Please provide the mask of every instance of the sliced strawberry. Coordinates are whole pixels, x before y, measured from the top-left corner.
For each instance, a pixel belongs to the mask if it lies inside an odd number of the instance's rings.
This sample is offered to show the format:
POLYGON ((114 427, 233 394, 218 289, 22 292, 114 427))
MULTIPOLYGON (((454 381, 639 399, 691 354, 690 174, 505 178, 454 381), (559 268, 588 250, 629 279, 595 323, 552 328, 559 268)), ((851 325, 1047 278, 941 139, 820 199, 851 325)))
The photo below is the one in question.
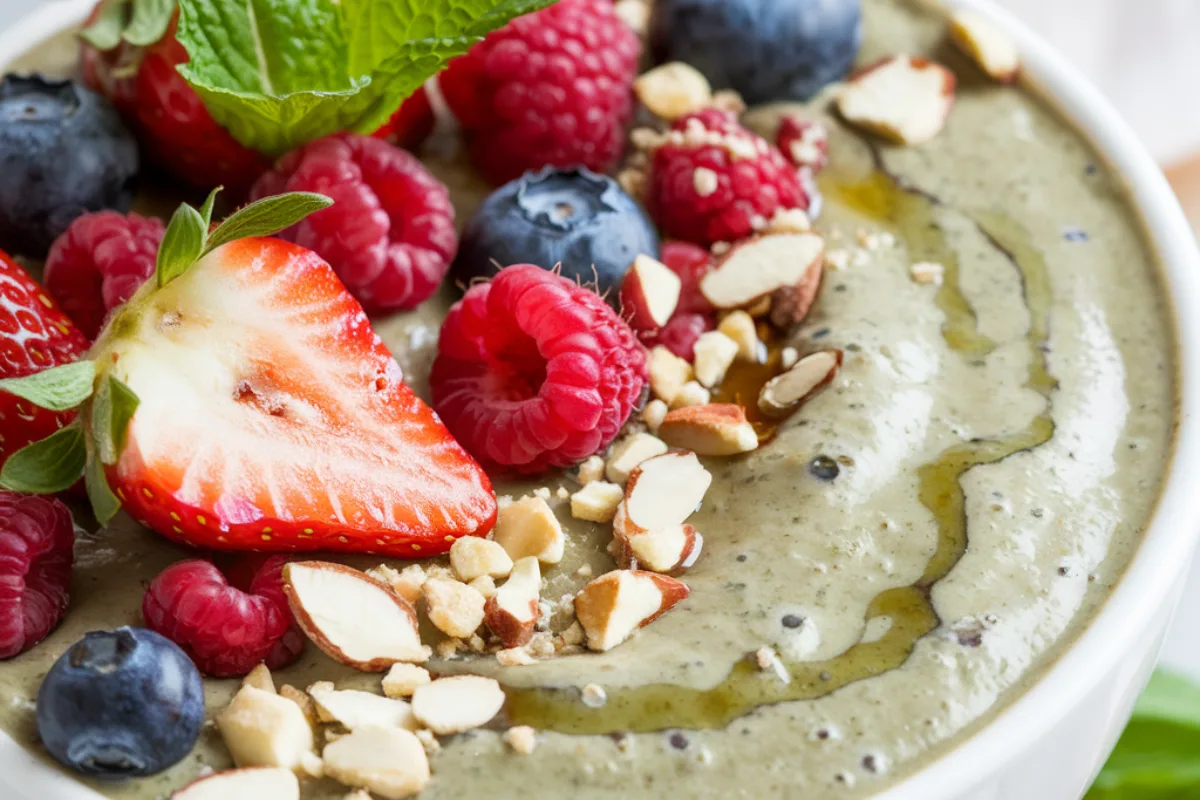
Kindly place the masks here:
POLYGON ((118 461, 109 470, 109 481, 128 512, 168 537, 190 545, 221 550, 303 551, 332 550, 411 556, 443 553, 457 537, 487 533, 494 521, 497 504, 487 475, 403 382, 400 369, 329 266, 312 252, 277 239, 243 239, 217 248, 164 288, 149 282, 110 323, 95 349, 98 366, 126 383, 140 399, 118 461))

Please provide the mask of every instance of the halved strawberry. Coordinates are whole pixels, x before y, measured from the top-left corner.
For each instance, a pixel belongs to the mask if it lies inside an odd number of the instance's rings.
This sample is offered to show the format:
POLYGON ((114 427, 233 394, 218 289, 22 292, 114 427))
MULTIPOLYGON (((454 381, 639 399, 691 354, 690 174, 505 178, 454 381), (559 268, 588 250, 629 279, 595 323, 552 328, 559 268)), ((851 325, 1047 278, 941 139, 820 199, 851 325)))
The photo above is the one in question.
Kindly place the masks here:
POLYGON ((330 267, 312 252, 278 239, 241 239, 215 249, 164 288, 149 282, 111 322, 93 351, 101 381, 109 374, 124 382, 140 399, 118 461, 108 469, 108 480, 128 512, 170 538, 194 546, 226 550, 302 551, 333 550, 412 556, 445 552, 457 537, 486 533, 494 521, 497 505, 487 475, 454 440, 432 411, 405 386, 398 366, 330 267))

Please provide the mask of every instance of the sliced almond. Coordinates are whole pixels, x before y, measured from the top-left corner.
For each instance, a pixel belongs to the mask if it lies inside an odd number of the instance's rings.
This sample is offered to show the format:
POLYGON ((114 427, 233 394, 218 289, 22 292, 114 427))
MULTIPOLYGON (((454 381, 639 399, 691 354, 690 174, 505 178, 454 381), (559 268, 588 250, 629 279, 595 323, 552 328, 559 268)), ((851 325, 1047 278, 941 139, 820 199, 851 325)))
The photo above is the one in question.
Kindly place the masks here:
POLYGON ((771 323, 778 328, 785 330, 803 321, 818 297, 825 267, 824 259, 820 262, 813 264, 800 282, 792 286, 782 288, 773 293, 770 299, 769 315, 771 323))
POLYGON ((799 360, 790 369, 767 382, 763 387, 758 398, 758 407, 765 415, 780 417, 789 414, 814 397, 830 385, 837 376, 843 361, 843 353, 838 349, 813 353, 799 360))
POLYGON ((451 566, 459 580, 468 583, 481 576, 489 576, 493 578, 506 577, 511 570, 513 561, 503 547, 497 542, 476 537, 463 537, 456 540, 451 547, 449 555, 451 566))
POLYGON ((202 777, 171 795, 171 800, 277 800, 299 800, 299 783, 295 774, 288 769, 264 767, 231 770, 202 777))
POLYGON ((925 58, 897 55, 886 58, 856 73, 843 88, 838 98, 838 109, 848 122, 899 144, 914 145, 930 141, 940 132, 954 103, 956 83, 955 75, 943 66, 925 58))
POLYGON ((811 271, 820 269, 824 252, 824 241, 819 235, 808 233, 783 233, 757 237, 737 244, 718 260, 713 269, 701 280, 701 292, 718 309, 748 308, 761 300, 770 300, 777 292, 791 290, 811 279, 811 271))
POLYGON ((544 564, 556 564, 562 559, 565 543, 565 537, 561 525, 544 497, 527 496, 499 510, 493 534, 495 541, 500 544, 514 562, 532 555, 544 564))
POLYGON ((216 722, 223 739, 236 765, 241 768, 256 767, 277 767, 294 771, 301 769, 303 754, 312 752, 314 747, 313 729, 297 704, 279 695, 244 685, 226 708, 217 715, 216 722))
POLYGON ((978 64, 988 76, 1002 83, 1010 83, 1016 80, 1020 70, 1020 56, 1016 45, 1012 38, 984 14, 972 9, 960 9, 951 16, 950 38, 962 51, 978 64))
POLYGON ((606 477, 614 484, 624 485, 628 480, 630 473, 639 465, 648 459, 666 453, 669 447, 655 436, 640 432, 624 438, 614 445, 606 466, 606 477))
POLYGON ((402 800, 418 793, 426 787, 430 778, 430 769, 425 749, 414 733, 405 729, 367 726, 345 735, 325 747, 323 754, 326 776, 347 786, 361 788, 388 800, 402 800))
POLYGON ((307 691, 314 701, 323 721, 335 721, 351 731, 366 726, 393 727, 412 729, 417 728, 408 702, 357 690, 336 690, 331 682, 319 682, 309 687, 307 691))
POLYGON ((724 317, 717 329, 737 344, 737 358, 742 361, 757 362, 762 344, 758 337, 757 328, 753 318, 746 311, 738 309, 731 312, 724 317))
POLYGON ((692 366, 685 360, 677 356, 665 347, 659 345, 651 350, 648 367, 651 388, 654 395, 666 403, 670 404, 683 387, 692 377, 692 366))
POLYGON ((696 511, 712 482, 712 476, 692 452, 671 452, 645 461, 631 474, 624 499, 620 506, 622 531, 627 535, 677 527, 696 511))
POLYGON ((361 572, 339 564, 312 561, 290 563, 284 567, 284 589, 297 624, 322 651, 339 663, 366 672, 381 672, 398 662, 423 662, 429 658, 431 651, 420 642, 415 609, 389 586, 361 572))
POLYGON ((540 594, 541 578, 538 560, 531 556, 520 560, 515 564, 508 579, 487 602, 485 609, 485 621, 488 628, 506 648, 520 647, 528 643, 532 638, 539 613, 538 603, 540 594))
POLYGON ((411 664, 398 663, 393 665, 383 680, 382 685, 385 696, 389 698, 399 698, 410 697, 417 687, 428 683, 432 680, 430 674, 425 668, 411 664))
POLYGON ((644 331, 656 330, 666 324, 674 313, 679 300, 682 284, 680 277, 666 265, 646 255, 638 255, 622 281, 620 296, 622 316, 637 330, 644 331))
POLYGON ((475 589, 457 580, 431 579, 424 584, 422 594, 427 614, 430 620, 440 631, 454 638, 466 638, 471 636, 483 622, 485 599, 482 594, 475 589))
POLYGON ((611 522, 619 505, 624 498, 625 492, 621 486, 603 481, 595 481, 588 484, 581 490, 571 495, 571 513, 574 518, 599 523, 611 522))
POLYGON ((671 122, 712 104, 712 89, 706 77, 694 67, 682 62, 670 62, 654 68, 642 74, 634 83, 634 92, 641 103, 656 116, 671 122))
POLYGON ((704 386, 710 389, 720 384, 724 379, 726 373, 738 355, 740 345, 718 329, 704 333, 697 340, 694 347, 694 369, 697 381, 704 386))
POLYGON ((703 537, 692 525, 684 524, 673 527, 641 532, 633 531, 626 525, 623 510, 619 510, 614 522, 614 531, 618 544, 617 564, 626 569, 642 569, 664 574, 680 574, 693 566, 700 556, 703 544, 703 537))
POLYGON ((575 613, 587 636, 587 646, 594 651, 606 651, 624 642, 636 629, 652 622, 689 595, 689 588, 679 580, 647 571, 617 570, 603 575, 589 583, 575 598, 575 613))
POLYGON ((412 707, 418 721, 436 734, 447 735, 465 732, 486 724, 500 711, 506 697, 498 682, 493 679, 475 675, 464 675, 439 679, 418 688, 412 697, 412 707))
POLYGON ((729 404, 709 404, 678 409, 670 412, 660 428, 660 437, 671 446, 692 451, 697 454, 707 456, 727 456, 753 451, 758 447, 758 436, 740 406, 729 404))
POLYGON ((268 667, 264 664, 259 664, 250 671, 243 679, 243 685, 249 685, 270 693, 276 693, 273 677, 268 667))

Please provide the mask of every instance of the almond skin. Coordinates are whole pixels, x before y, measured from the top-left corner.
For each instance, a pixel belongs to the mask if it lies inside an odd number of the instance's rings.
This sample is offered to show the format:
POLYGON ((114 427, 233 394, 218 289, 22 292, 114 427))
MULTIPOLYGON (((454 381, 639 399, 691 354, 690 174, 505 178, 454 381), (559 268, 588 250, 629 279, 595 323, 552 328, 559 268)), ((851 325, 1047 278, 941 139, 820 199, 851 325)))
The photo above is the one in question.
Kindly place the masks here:
POLYGON ((686 585, 677 579, 651 572, 636 570, 617 570, 596 578, 581 590, 575 600, 576 615, 586 634, 589 649, 602 652, 621 644, 638 628, 648 625, 689 595, 690 591, 686 585))
POLYGON ((857 71, 844 87, 837 101, 839 111, 848 122, 897 144, 917 145, 933 140, 942 129, 955 101, 956 78, 950 70, 926 58, 903 55, 886 57, 857 71))
POLYGON ((669 412, 660 427, 659 436, 671 446, 689 450, 704 456, 729 456, 752 451, 758 447, 757 435, 740 406, 731 404, 709 404, 681 408, 669 412))
POLYGON ((775 377, 762 387, 758 400, 758 408, 766 415, 779 418, 789 415, 827 388, 836 378, 843 362, 843 352, 839 350, 829 350, 811 354, 801 359, 785 372, 775 377))
POLYGON ((490 631, 509 649, 525 645, 532 639, 538 616, 538 603, 540 592, 540 570, 536 557, 529 557, 517 561, 507 582, 497 589, 496 594, 489 598, 485 606, 485 623, 490 631))

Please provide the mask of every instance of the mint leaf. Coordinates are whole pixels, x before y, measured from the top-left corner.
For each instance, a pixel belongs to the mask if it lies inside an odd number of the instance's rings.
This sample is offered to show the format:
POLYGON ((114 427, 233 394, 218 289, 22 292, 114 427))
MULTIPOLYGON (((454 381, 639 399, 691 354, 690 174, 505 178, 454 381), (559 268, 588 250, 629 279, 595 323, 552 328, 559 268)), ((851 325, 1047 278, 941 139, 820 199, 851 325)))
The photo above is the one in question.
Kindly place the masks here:
POLYGON ((121 507, 120 502, 108 483, 103 464, 96 457, 89 457, 87 461, 84 475, 86 491, 97 521, 104 525, 108 523, 117 513, 121 507))
POLYGON ((309 215, 332 205, 334 201, 325 195, 301 192, 263 198, 240 209, 223 221, 210 236, 205 252, 209 252, 224 244, 239 239, 251 237, 270 236, 299 222, 309 215))
POLYGON ((176 0, 133 0, 133 11, 131 19, 123 32, 123 38, 135 46, 148 46, 160 40, 165 34, 176 8, 176 0))
POLYGON ((120 44, 126 23, 128 7, 127 0, 106 0, 101 7, 96 17, 88 26, 81 29, 78 36, 83 39, 101 51, 107 51, 115 48, 120 44))
POLYGON ((38 407, 54 411, 65 411, 78 407, 92 394, 95 375, 95 363, 89 360, 82 360, 49 369, 23 377, 0 380, 0 389, 29 401, 38 407))
POLYGON ((71 424, 48 437, 25 447, 11 455, 0 470, 0 485, 17 492, 44 494, 56 493, 71 487, 82 476, 87 458, 84 433, 78 424, 71 424))
POLYGON ((551 0, 276 0, 179 0, 181 15, 177 35, 191 58, 178 69, 200 96, 213 117, 246 146, 275 156, 306 142, 340 130, 371 133, 387 121, 406 97, 449 61, 514 16, 548 6, 551 0))
POLYGON ((189 269, 202 253, 206 242, 208 228, 200 212, 185 203, 180 205, 173 215, 166 229, 157 254, 156 271, 157 281, 160 288, 181 275, 189 269))

